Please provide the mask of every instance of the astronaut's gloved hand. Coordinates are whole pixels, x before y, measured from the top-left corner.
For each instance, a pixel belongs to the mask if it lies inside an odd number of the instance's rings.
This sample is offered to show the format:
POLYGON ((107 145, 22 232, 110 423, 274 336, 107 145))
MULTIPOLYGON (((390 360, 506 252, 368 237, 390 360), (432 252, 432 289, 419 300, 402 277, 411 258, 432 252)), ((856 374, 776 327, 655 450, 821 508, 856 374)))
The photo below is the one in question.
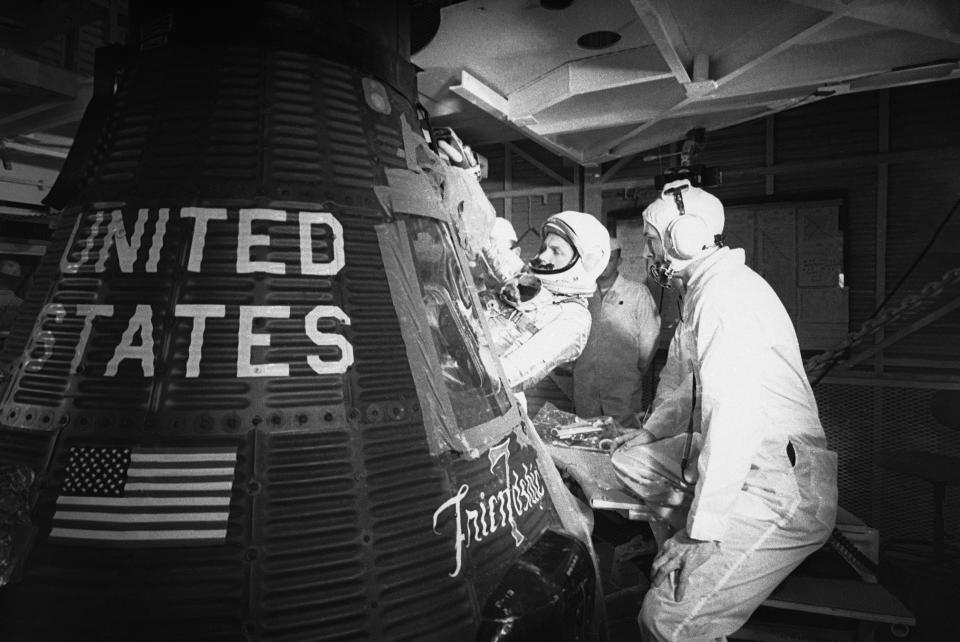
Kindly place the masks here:
POLYGON ((472 150, 470 146, 466 145, 452 129, 448 127, 433 128, 433 136, 439 150, 440 156, 452 166, 472 172, 478 180, 486 179, 485 163, 486 159, 472 150))
POLYGON ((500 295, 502 299, 514 305, 527 301, 534 297, 541 290, 541 282, 536 276, 526 273, 522 273, 504 282, 500 289, 500 295))
POLYGON ((501 287, 499 291, 499 294, 502 299, 507 302, 514 305, 519 304, 520 300, 519 285, 519 277, 514 277, 505 282, 501 287))
POLYGON ((475 157, 469 146, 465 145, 452 128, 447 127, 433 128, 433 136, 441 153, 441 157, 451 165, 465 169, 469 169, 477 165, 475 157))

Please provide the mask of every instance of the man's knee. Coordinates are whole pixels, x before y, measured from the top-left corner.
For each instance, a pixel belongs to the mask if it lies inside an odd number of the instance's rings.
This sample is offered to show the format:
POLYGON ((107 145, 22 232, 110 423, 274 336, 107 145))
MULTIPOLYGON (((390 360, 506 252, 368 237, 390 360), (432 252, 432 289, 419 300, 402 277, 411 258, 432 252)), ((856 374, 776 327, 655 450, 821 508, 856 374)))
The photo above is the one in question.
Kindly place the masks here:
POLYGON ((663 630, 662 624, 664 620, 660 613, 660 603, 648 592, 647 596, 643 601, 638 619, 641 635, 641 642, 666 642, 671 640, 667 631, 663 630))
POLYGON ((650 625, 650 618, 645 609, 641 608, 638 618, 638 622, 641 635, 641 642, 657 642, 657 637, 652 631, 650 625))
POLYGON ((723 639, 727 626, 726 618, 702 609, 704 605, 699 597, 677 603, 673 600, 671 593, 651 588, 644 599, 638 619, 642 642, 702 642, 723 639), (698 611, 695 617, 691 617, 692 611, 698 611))

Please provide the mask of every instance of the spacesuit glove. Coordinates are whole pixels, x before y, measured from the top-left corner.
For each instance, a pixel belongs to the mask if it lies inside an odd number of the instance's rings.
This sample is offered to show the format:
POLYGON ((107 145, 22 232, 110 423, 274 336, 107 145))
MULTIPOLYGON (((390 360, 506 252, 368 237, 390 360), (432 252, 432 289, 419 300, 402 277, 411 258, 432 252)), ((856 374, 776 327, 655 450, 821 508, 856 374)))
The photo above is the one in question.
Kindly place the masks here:
POLYGON ((515 305, 520 302, 519 281, 519 277, 515 277, 504 282, 499 291, 501 298, 507 302, 515 305))
POLYGON ((437 139, 437 145, 441 152, 441 157, 451 165, 463 169, 467 169, 471 167, 468 158, 465 153, 465 149, 456 147, 445 140, 437 139))
POLYGON ((683 600, 692 573, 720 550, 720 542, 696 540, 689 537, 686 528, 679 531, 664 543, 660 552, 653 562, 651 585, 657 587, 673 576, 674 592, 674 599, 678 602, 683 600))
POLYGON ((516 305, 534 298, 540 291, 542 286, 540 280, 535 276, 523 270, 517 275, 506 280, 500 289, 500 295, 503 300, 513 305, 516 305))
POLYGON ((452 166, 469 171, 475 175, 479 181, 482 177, 483 172, 479 156, 473 151, 469 145, 464 144, 454 130, 448 127, 440 127, 433 130, 433 136, 436 141, 440 156, 452 166))

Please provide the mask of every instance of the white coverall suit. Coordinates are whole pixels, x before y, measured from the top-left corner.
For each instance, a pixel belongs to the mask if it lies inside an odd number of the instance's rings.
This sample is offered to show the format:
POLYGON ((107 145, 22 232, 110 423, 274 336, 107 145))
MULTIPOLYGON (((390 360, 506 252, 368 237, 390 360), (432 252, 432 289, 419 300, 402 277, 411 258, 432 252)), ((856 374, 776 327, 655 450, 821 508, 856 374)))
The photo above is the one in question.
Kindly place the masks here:
MULTIPOLYGON (((814 396, 803 369, 794 328, 777 295, 763 279, 744 264, 744 251, 722 248, 704 259, 688 280, 681 321, 672 340, 667 363, 661 375, 654 406, 644 427, 659 438, 683 434, 687 428, 695 375, 697 402, 693 426, 703 440, 698 459, 691 459, 686 478, 691 479, 695 465, 697 479, 685 525, 691 539, 719 541, 719 550, 691 574, 683 601, 675 602, 673 578, 650 589, 644 600, 639 621, 645 640, 719 640, 739 629, 759 605, 793 569, 826 541, 834 525, 836 510, 836 454, 827 450, 814 396)), ((631 476, 631 469, 640 470, 642 446, 631 448, 629 442, 613 454, 613 463, 621 479, 643 498, 646 485, 631 476)))
POLYGON ((656 348, 660 325, 659 313, 652 295, 645 284, 629 280, 620 273, 606 294, 596 293, 587 301, 593 323, 586 346, 574 365, 573 384, 575 411, 581 417, 611 416, 622 425, 635 428, 635 415, 643 410, 642 386, 643 376, 656 348))

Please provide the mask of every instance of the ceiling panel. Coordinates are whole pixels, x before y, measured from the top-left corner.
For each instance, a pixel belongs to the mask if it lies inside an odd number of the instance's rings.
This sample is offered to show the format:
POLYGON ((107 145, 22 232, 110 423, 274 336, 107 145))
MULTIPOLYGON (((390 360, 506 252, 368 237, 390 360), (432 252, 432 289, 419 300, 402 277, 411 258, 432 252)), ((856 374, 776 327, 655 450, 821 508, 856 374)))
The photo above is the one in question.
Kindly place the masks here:
MULTIPOLYGON (((544 7, 565 4, 556 0, 411 0, 417 15, 424 7, 440 13, 440 26, 432 39, 411 58, 418 67, 419 96, 434 124, 453 127, 467 143, 476 146, 526 138, 551 152, 584 165, 597 164, 678 142, 694 127, 711 132, 842 94, 960 78, 960 1, 944 0, 572 0, 567 8, 555 11, 544 7), (614 34, 608 44, 597 35, 578 45, 580 37, 600 30, 614 34)), ((44 12, 31 2, 0 3, 0 150, 7 160, 0 170, 0 186, 35 186, 37 203, 50 183, 41 173, 60 163, 64 141, 53 144, 36 134, 55 134, 70 141, 91 94, 92 53, 97 46, 124 40, 126 0, 80 0, 43 2, 44 12)))
POLYGON ((549 10, 536 0, 470 0, 443 7, 439 33, 413 59, 432 80, 420 86, 423 103, 441 110, 444 124, 458 128, 460 113, 467 117, 474 145, 501 140, 509 129, 581 164, 599 163, 683 139, 684 127, 714 130, 840 94, 960 77, 960 3, 944 0, 909 2, 883 0, 576 0, 565 10, 549 10), (618 33, 621 39, 607 49, 586 49, 576 43, 580 35, 601 29, 618 33))

